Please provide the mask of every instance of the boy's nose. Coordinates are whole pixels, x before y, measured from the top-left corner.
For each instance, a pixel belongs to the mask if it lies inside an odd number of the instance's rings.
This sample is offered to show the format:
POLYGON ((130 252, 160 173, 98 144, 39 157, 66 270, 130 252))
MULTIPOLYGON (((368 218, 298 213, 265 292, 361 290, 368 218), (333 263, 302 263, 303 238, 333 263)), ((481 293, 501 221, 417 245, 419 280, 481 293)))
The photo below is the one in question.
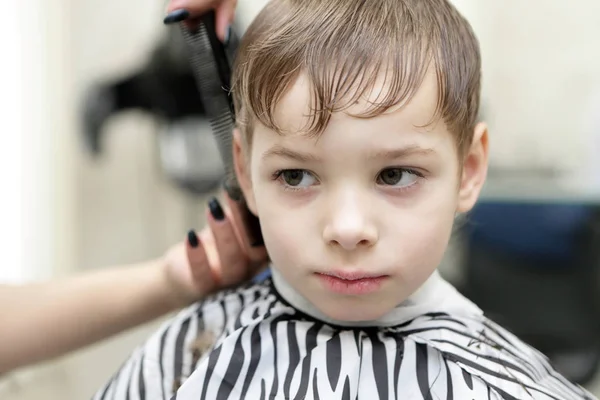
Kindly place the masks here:
POLYGON ((378 233, 376 228, 368 217, 369 211, 362 209, 356 201, 347 201, 342 204, 338 203, 338 207, 334 209, 323 231, 323 237, 327 244, 332 245, 339 246, 346 250, 353 250, 359 247, 368 247, 374 245, 378 239, 378 233))

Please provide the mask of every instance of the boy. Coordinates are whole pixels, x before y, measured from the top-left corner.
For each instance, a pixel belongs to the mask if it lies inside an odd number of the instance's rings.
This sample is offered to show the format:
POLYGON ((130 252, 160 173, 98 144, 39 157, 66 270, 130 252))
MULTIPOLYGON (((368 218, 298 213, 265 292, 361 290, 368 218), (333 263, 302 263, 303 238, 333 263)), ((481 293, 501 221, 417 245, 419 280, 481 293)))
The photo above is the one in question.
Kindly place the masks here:
POLYGON ((480 87, 480 57, 478 43, 468 24, 446 0, 272 0, 247 30, 238 54, 233 81, 239 128, 235 133, 234 150, 237 176, 250 209, 260 218, 264 240, 272 263, 273 279, 217 294, 179 314, 134 354, 96 399, 376 399, 592 399, 592 395, 561 377, 540 354, 486 318, 479 309, 448 284, 435 272, 448 244, 455 216, 472 208, 486 179, 489 137, 485 125, 477 122, 480 87))

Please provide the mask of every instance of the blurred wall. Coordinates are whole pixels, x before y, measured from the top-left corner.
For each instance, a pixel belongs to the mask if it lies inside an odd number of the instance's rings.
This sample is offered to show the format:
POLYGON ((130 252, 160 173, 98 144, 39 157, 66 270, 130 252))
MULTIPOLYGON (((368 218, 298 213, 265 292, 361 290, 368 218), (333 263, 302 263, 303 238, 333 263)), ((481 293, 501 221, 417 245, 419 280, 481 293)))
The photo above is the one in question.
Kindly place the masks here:
MULTIPOLYGON (((569 4, 558 0, 543 0, 529 1, 509 0, 500 2, 488 0, 454 0, 455 4, 470 20, 480 40, 482 49, 484 73, 483 112, 490 125, 492 137, 491 148, 491 160, 494 165, 506 167, 550 167, 575 171, 590 163, 590 144, 598 142, 590 137, 589 123, 600 113, 600 104, 594 101, 600 94, 600 53, 598 43, 600 36, 600 3, 592 0, 583 0, 569 4)), ((595 146, 592 155, 597 153, 600 148, 595 146)))
MULTIPOLYGON (((504 166, 536 166, 551 167, 579 172, 573 179, 583 178, 579 175, 591 161, 589 156, 595 156, 600 148, 596 147, 590 152, 590 145, 597 142, 585 128, 593 117, 592 98, 600 93, 600 53, 598 43, 600 36, 600 2, 590 0, 567 3, 557 0, 518 1, 518 0, 499 1, 479 1, 478 19, 473 22, 481 36, 484 64, 484 111, 489 118, 492 134, 492 163, 504 166)), ((594 136, 600 136, 597 130, 594 136)))
POLYGON ((68 16, 59 0, 52 8, 46 1, 34 0, 27 2, 10 2, 6 4, 8 18, 0 26, 0 40, 3 53, 3 61, 0 66, 0 114, 4 125, 0 153, 0 178, 5 188, 0 199, 0 228, 7 262, 0 268, 0 281, 20 281, 45 277, 66 270, 71 262, 69 246, 73 229, 71 214, 65 210, 72 209, 72 189, 73 125, 72 88, 69 76, 70 71, 69 24, 68 16))

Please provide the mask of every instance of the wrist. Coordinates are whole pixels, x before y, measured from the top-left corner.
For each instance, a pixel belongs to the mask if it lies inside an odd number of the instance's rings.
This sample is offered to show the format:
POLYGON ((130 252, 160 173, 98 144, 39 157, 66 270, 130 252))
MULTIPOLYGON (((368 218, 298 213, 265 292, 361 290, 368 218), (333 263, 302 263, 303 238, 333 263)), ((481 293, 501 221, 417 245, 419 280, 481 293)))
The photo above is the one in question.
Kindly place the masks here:
POLYGON ((152 273, 151 273, 153 282, 152 286, 153 294, 160 305, 169 311, 171 311, 185 307, 191 302, 168 272, 169 267, 166 261, 162 258, 153 261, 152 273))
POLYGON ((208 289, 202 285, 195 287, 192 282, 191 272, 187 269, 191 268, 186 264, 185 270, 182 270, 181 266, 178 260, 172 261, 173 257, 168 254, 156 261, 159 266, 158 270, 160 278, 162 282, 162 292, 165 293, 165 300, 175 309, 186 307, 204 297, 208 293, 208 289))

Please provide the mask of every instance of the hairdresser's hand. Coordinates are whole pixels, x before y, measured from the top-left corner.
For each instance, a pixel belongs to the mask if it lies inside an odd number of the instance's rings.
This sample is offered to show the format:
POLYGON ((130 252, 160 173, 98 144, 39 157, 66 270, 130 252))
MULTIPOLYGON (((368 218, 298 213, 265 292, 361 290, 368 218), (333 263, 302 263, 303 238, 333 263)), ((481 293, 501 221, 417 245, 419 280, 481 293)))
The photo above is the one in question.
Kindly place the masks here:
POLYGON ((238 0, 170 0, 167 9, 167 18, 164 22, 168 23, 179 22, 185 20, 187 24, 193 25, 195 18, 210 10, 215 10, 216 18, 216 27, 217 35, 222 41, 226 41, 227 31, 233 20, 236 6, 238 0), (185 9, 189 15, 182 14, 185 9))
POLYGON ((251 247, 245 235, 241 235, 241 213, 240 205, 227 197, 227 207, 223 208, 216 199, 211 200, 206 215, 208 225, 198 235, 191 230, 184 242, 177 245, 170 249, 165 256, 166 276, 172 287, 175 297, 181 305, 185 305, 221 289, 241 284, 255 276, 267 264, 267 255, 265 247, 251 247))

